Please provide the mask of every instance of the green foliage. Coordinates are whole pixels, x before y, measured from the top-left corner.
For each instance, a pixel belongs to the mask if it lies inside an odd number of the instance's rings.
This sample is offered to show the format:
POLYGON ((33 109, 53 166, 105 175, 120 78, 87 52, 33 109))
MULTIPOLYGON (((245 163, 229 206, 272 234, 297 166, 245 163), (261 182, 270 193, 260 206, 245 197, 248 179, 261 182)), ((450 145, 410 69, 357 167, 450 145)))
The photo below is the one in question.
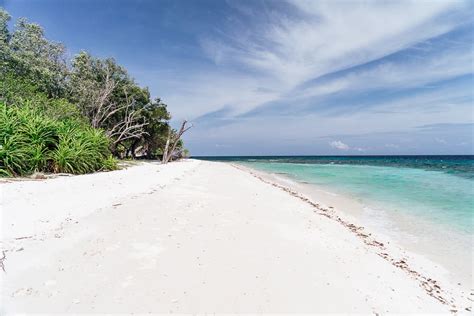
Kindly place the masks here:
POLYGON ((112 156, 124 158, 140 156, 150 158, 154 158, 161 153, 168 135, 174 133, 169 124, 170 116, 166 105, 159 99, 152 100, 148 89, 139 86, 123 67, 112 58, 100 59, 83 52, 75 56, 71 63, 67 63, 64 45, 47 40, 42 26, 21 18, 16 21, 14 29, 9 30, 10 15, 0 7, 0 111, 0 175, 22 175, 37 171, 84 173, 102 169, 107 170, 116 168, 116 161, 112 156))
POLYGON ((5 43, 7 43, 9 39, 9 37, 8 22, 10 21, 11 17, 4 9, 3 11, 0 7, 0 42, 5 43))
POLYGON ((62 44, 49 41, 44 36, 44 31, 42 27, 34 23, 29 23, 25 18, 19 18, 15 26, 15 29, 11 36, 9 43, 8 61, 11 70, 18 76, 28 78, 33 81, 41 90, 51 97, 60 97, 64 95, 66 87, 67 66, 66 64, 65 49, 62 44))
POLYGON ((139 87, 129 75, 125 69, 116 63, 115 59, 98 59, 85 52, 80 52, 73 60, 70 75, 70 92, 69 99, 78 106, 84 116, 88 118, 91 125, 105 130, 112 139, 114 153, 121 157, 135 156, 137 147, 141 149, 140 154, 152 158, 157 150, 164 145, 170 128, 168 122, 170 115, 165 104, 159 99, 152 100, 148 89, 139 87), (124 122, 127 114, 132 112, 136 113, 128 126, 141 125, 139 128, 129 129, 129 134, 117 132, 117 127, 124 122))
POLYGON ((103 131, 94 129, 80 121, 74 120, 60 120, 49 118, 39 111, 27 106, 22 107, 7 106, 0 102, 0 175, 11 176, 26 175, 36 171, 51 172, 64 172, 77 174, 86 173, 102 170, 112 170, 116 168, 116 161, 110 157, 109 141, 103 131))
POLYGON ((38 88, 28 79, 15 77, 12 73, 6 75, 0 83, 0 102, 2 102, 9 106, 13 106, 22 107, 27 106, 33 109, 39 110, 47 116, 56 119, 74 119, 86 121, 77 107, 69 102, 68 100, 60 98, 49 98, 45 93, 38 91, 38 88))
POLYGON ((142 138, 138 140, 136 146, 142 146, 146 148, 146 156, 149 158, 154 158, 162 154, 162 151, 165 145, 170 127, 168 122, 171 118, 171 116, 167 109, 167 105, 162 102, 161 99, 157 98, 152 102, 150 102, 143 107, 141 114, 148 123, 144 128, 145 132, 142 138))

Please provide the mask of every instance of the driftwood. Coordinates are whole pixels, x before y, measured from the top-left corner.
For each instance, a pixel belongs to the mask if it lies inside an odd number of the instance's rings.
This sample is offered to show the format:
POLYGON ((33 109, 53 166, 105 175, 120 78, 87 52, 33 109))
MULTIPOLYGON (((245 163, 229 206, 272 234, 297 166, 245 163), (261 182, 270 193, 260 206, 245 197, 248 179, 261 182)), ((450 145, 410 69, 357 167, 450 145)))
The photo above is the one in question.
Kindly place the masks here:
POLYGON ((165 164, 169 162, 169 161, 172 157, 176 149, 176 147, 182 135, 188 130, 192 127, 192 125, 186 126, 188 122, 184 120, 178 132, 173 136, 171 130, 169 132, 164 151, 163 152, 163 156, 162 163, 165 164))

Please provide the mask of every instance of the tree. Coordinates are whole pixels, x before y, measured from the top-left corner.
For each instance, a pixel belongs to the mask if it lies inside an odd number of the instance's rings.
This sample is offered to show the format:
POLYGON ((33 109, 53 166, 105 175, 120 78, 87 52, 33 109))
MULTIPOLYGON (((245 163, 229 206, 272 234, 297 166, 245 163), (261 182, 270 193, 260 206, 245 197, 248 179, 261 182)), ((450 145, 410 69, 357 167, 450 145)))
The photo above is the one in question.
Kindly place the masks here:
POLYGON ((149 90, 138 87, 129 76, 125 69, 120 66, 112 59, 101 60, 93 57, 85 52, 81 52, 73 60, 70 78, 70 100, 78 105, 82 112, 89 120, 91 125, 95 128, 103 128, 112 140, 112 150, 118 155, 118 147, 126 141, 133 139, 140 139, 146 132, 144 127, 148 124, 141 112, 143 108, 149 101, 149 90))
POLYGON ((0 8, 0 45, 5 46, 8 44, 10 38, 10 34, 8 28, 8 22, 10 21, 11 17, 6 11, 0 8))
POLYGON ((8 28, 8 22, 10 21, 11 17, 6 11, 0 8, 0 75, 5 76, 8 68, 8 61, 10 57, 9 42, 10 38, 10 34, 8 28))
POLYGON ((162 150, 166 142, 166 136, 170 129, 169 122, 171 116, 167 109, 167 105, 157 98, 155 100, 146 105, 141 112, 145 119, 148 123, 145 127, 145 133, 139 141, 135 143, 131 149, 131 153, 132 157, 135 157, 135 150, 138 146, 142 146, 142 151, 148 159, 154 158, 158 155, 160 150, 162 150))
MULTIPOLYGON (((42 91, 46 93, 51 97, 62 97, 65 92, 67 72, 68 72, 65 54, 65 47, 61 44, 48 41, 44 36, 44 31, 42 27, 37 24, 29 23, 25 18, 20 18, 17 22, 14 31, 10 37, 7 29, 0 25, 2 29, 2 37, 6 38, 9 48, 8 55, 6 61, 10 72, 13 72, 16 76, 29 79, 33 83, 42 91)), ((5 20, 4 16, 1 20, 5 20)))
POLYGON ((30 107, 58 120, 79 120, 94 128, 103 130, 110 140, 111 150, 118 157, 134 157, 138 155, 148 158, 153 158, 161 154, 169 136, 168 145, 171 141, 170 159, 182 150, 182 141, 176 137, 179 132, 172 129, 169 124, 171 116, 161 99, 152 99, 148 88, 143 88, 136 84, 125 68, 121 66, 112 58, 100 59, 92 56, 86 52, 82 52, 75 56, 70 64, 66 63, 65 49, 62 44, 49 41, 46 37, 42 27, 23 18, 18 19, 12 32, 7 28, 11 17, 6 11, 0 8, 0 91, 0 101, 7 106, 30 107))
POLYGON ((167 163, 176 155, 176 150, 178 146, 182 147, 182 143, 181 136, 192 127, 192 125, 188 126, 186 126, 188 122, 184 120, 178 132, 171 130, 170 129, 163 154, 162 163, 166 164, 167 163))
POLYGON ((141 138, 133 140, 127 147, 126 157, 136 158, 138 153, 139 157, 152 159, 162 154, 163 147, 166 141, 166 136, 170 127, 168 122, 171 117, 167 109, 167 105, 162 102, 161 99, 157 98, 144 106, 141 110, 140 115, 143 116, 147 124, 144 128, 145 132, 141 138))

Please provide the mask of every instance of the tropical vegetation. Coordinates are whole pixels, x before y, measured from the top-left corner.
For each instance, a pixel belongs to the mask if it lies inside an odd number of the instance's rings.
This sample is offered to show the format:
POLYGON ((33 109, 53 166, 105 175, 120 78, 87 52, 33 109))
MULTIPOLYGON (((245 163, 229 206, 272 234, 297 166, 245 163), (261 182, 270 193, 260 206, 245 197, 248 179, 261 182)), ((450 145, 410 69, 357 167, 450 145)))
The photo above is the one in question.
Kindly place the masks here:
MULTIPOLYGON (((19 176, 39 172, 60 172, 80 174, 116 168, 118 158, 159 158, 171 139, 175 139, 178 132, 170 127, 171 115, 160 98, 153 99, 148 89, 138 85, 125 69, 112 58, 99 59, 84 51, 79 53, 70 60, 66 59, 66 49, 62 44, 51 41, 46 38, 42 27, 23 18, 19 18, 11 32, 9 28, 10 15, 0 7, 0 176, 19 176)), ((176 140, 171 152, 164 156, 176 158, 186 153, 182 141, 176 140)))

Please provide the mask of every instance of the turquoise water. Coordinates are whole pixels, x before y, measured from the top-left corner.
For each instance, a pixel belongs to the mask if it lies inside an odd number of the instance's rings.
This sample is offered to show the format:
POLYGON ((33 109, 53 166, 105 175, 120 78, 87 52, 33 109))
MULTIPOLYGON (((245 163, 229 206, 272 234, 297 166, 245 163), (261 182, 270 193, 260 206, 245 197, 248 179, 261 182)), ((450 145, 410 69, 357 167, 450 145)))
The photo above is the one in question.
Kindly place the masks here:
POLYGON ((342 193, 348 194, 356 198, 367 206, 393 213, 405 213, 416 216, 421 220, 447 225, 461 232, 473 234, 474 198, 474 156, 392 156, 362 157, 355 157, 206 157, 201 159, 239 162, 259 170, 282 174, 299 181, 326 187, 342 193))

